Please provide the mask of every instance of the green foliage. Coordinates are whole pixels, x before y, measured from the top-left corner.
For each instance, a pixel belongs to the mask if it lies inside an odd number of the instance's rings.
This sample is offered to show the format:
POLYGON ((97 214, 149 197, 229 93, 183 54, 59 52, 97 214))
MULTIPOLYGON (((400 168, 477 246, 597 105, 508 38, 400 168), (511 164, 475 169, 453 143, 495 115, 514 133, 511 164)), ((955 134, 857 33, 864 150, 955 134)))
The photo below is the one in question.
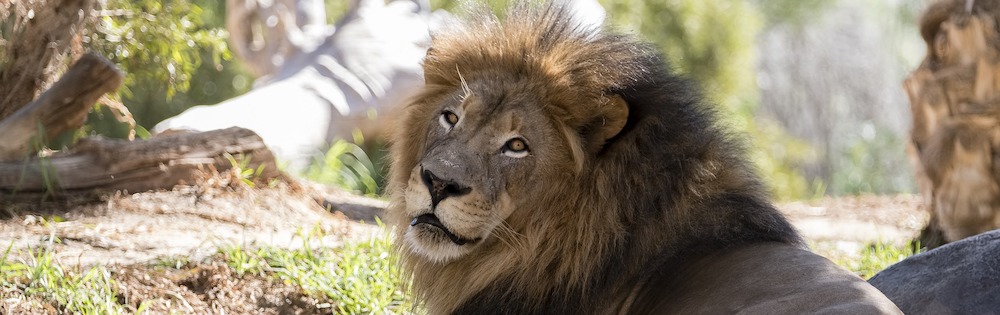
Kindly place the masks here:
POLYGON ((655 0, 605 0, 601 2, 607 10, 611 23, 628 31, 634 31, 658 46, 679 71, 688 75, 701 83, 711 97, 733 112, 739 107, 753 104, 755 86, 753 68, 753 42, 761 24, 760 17, 751 5, 745 1, 655 0))
MULTIPOLYGON (((29 175, 29 159, 37 159, 38 165, 38 169, 45 191, 40 200, 44 202, 47 198, 55 196, 59 190, 58 173, 50 158, 52 151, 48 150, 49 144, 45 141, 43 137, 35 136, 30 140, 32 151, 38 153, 32 157, 31 155, 24 157, 16 187, 11 193, 12 196, 17 194, 21 187, 24 181, 29 175)), ((46 135, 44 127, 40 124, 37 124, 36 135, 46 135)))
POLYGON ((111 60, 126 72, 124 95, 129 97, 130 87, 140 83, 151 84, 155 82, 166 87, 167 97, 171 97, 178 91, 185 91, 189 89, 192 75, 203 62, 198 48, 204 48, 211 52, 213 64, 219 64, 223 58, 228 59, 232 57, 225 41, 226 32, 222 29, 205 27, 202 9, 186 0, 158 1, 142 0, 110 0, 100 12, 92 34, 84 39, 90 48, 103 52, 111 60))
POLYGON ((176 255, 171 255, 173 256, 168 256, 157 258, 152 265, 156 267, 175 269, 180 269, 188 266, 191 264, 190 257, 186 256, 176 255))
POLYGON ((918 20, 923 10, 933 1, 929 0, 912 0, 910 1, 903 1, 897 6, 897 10, 896 14, 899 16, 899 20, 913 23, 918 20))
POLYGON ((325 4, 327 23, 331 25, 335 24, 343 15, 347 10, 352 1, 332 0, 326 0, 325 4))
POLYGON ((255 180, 258 179, 263 172, 266 166, 265 164, 261 164, 256 168, 250 168, 249 163, 253 160, 250 155, 245 156, 241 154, 234 156, 227 152, 223 155, 230 163, 231 169, 239 180, 245 185, 249 187, 256 187, 255 180))
POLYGON ((364 144, 364 141, 356 131, 356 139, 355 143, 342 140, 337 140, 329 149, 321 159, 317 159, 309 168, 305 175, 307 179, 320 183, 334 185, 356 193, 372 196, 377 194, 380 190, 379 183, 382 177, 372 160, 362 147, 354 143, 364 144))
POLYGON ((234 246, 220 249, 220 253, 224 256, 227 264, 234 272, 236 275, 241 276, 248 274, 263 275, 267 271, 269 266, 264 262, 262 257, 269 256, 269 251, 265 249, 259 249, 254 252, 249 252, 243 248, 234 246))
POLYGON ((724 116, 723 123, 750 136, 753 160, 772 188, 772 192, 781 199, 794 199, 808 197, 814 193, 805 178, 791 167, 807 160, 812 151, 806 144, 786 136, 784 131, 773 125, 764 125, 754 120, 758 101, 754 60, 754 41, 766 18, 752 2, 734 0, 714 1, 686 0, 601 0, 602 5, 607 9, 610 23, 627 31, 635 32, 660 48, 678 71, 698 81, 712 101, 720 105, 724 116))
MULTIPOLYGON (((826 190, 822 183, 811 183, 803 176, 795 170, 795 166, 802 165, 811 160, 815 154, 815 150, 802 141, 788 136, 776 124, 757 124, 754 129, 749 130, 755 148, 750 151, 750 158, 767 180, 773 195, 780 200, 790 200, 818 198, 826 194, 826 190)), ((752 119, 751 115, 740 115, 745 119, 752 119)))
MULTIPOLYGON (((110 0, 103 3, 95 22, 87 31, 84 42, 88 49, 102 53, 122 69, 126 75, 123 87, 113 98, 121 100, 132 113, 140 127, 148 127, 191 106, 201 104, 213 104, 240 94, 248 89, 250 80, 234 62, 226 42, 227 34, 223 27, 224 17, 224 2, 203 0, 174 0, 164 1, 142 0, 110 0)), ((127 126, 107 117, 110 112, 102 108, 89 116, 87 131, 119 138, 127 135, 127 126)))
POLYGON ((840 265, 854 272, 863 278, 868 279, 891 265, 897 263, 910 256, 920 253, 919 244, 915 245, 908 245, 901 246, 878 242, 864 247, 860 252, 860 257, 855 259, 835 259, 834 261, 840 265))
POLYGON ((315 249, 310 245, 312 240, 321 240, 324 234, 317 230, 306 233, 300 233, 304 245, 299 249, 290 250, 273 248, 263 248, 250 252, 240 248, 230 248, 222 251, 229 265, 240 275, 248 273, 276 277, 300 287, 310 295, 325 295, 336 302, 336 313, 341 314, 372 314, 401 313, 409 308, 403 288, 403 279, 392 251, 390 235, 386 232, 365 242, 345 244, 341 249, 332 250, 321 247, 315 249))
POLYGON ((796 25, 800 25, 806 22, 807 17, 818 15, 814 13, 821 11, 836 1, 822 0, 754 0, 753 2, 759 9, 763 15, 767 17, 768 24, 779 24, 786 23, 796 25))
MULTIPOLYGON (((451 10, 457 8, 462 2, 462 0, 431 0, 430 2, 432 7, 435 9, 451 10)), ((508 1, 502 0, 492 2, 496 5, 499 1, 500 4, 504 4, 508 1)))
POLYGON ((903 139, 887 130, 881 130, 869 124, 862 128, 861 133, 844 152, 839 152, 835 167, 839 171, 833 173, 831 187, 836 194, 855 195, 867 193, 880 194, 891 194, 903 192, 911 192, 915 190, 914 183, 910 177, 888 173, 898 168, 892 166, 909 164, 905 155, 894 151, 890 152, 881 148, 904 148, 903 139))

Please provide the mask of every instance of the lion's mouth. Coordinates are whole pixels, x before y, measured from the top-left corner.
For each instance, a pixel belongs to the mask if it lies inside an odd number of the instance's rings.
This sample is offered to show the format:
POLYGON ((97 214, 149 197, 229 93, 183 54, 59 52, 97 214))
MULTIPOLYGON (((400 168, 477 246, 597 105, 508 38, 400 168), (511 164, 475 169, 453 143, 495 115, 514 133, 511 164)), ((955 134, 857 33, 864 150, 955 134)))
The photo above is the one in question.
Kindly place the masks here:
POLYGON ((447 228, 443 224, 436 215, 428 213, 416 217, 411 221, 410 226, 415 226, 419 224, 425 224, 438 229, 455 244, 460 246, 476 242, 478 240, 472 239, 467 239, 460 237, 452 232, 447 228))

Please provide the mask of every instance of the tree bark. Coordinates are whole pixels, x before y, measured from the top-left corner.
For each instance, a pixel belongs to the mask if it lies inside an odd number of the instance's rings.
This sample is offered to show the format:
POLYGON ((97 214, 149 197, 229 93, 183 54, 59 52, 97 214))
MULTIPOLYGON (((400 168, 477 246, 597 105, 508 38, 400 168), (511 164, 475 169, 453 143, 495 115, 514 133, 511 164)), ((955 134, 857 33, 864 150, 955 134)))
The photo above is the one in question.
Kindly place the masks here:
POLYGON ((161 135, 145 141, 129 141, 96 137, 84 139, 71 149, 48 157, 35 158, 25 162, 12 162, 0 163, 0 201, 37 200, 46 196, 64 197, 93 196, 120 190, 135 192, 162 189, 169 189, 182 184, 195 184, 216 172, 256 170, 263 165, 259 174, 252 175, 253 179, 266 181, 281 176, 271 153, 258 136, 251 131, 239 127, 200 133, 182 133, 161 135))
POLYGON ((123 75, 115 66, 101 56, 88 53, 81 57, 63 76, 59 81, 37 99, 0 122, 0 135, 5 135, 0 143, 0 161, 8 161, 19 160, 38 150, 41 143, 45 143, 61 133, 81 128, 86 121, 87 114, 100 97, 106 93, 116 90, 122 83, 123 75))
POLYGON ((75 40, 75 36, 79 33, 93 6, 93 0, 42 0, 38 1, 15 1, 7 6, 8 11, 3 14, 13 21, 9 31, 12 35, 3 52, 0 60, 3 64, 0 68, 0 120, 4 119, 30 102, 53 81, 52 75, 62 68, 68 52, 81 50, 80 43, 75 40))
POLYGON ((1000 34, 997 27, 1000 20, 1000 1, 942 0, 930 6, 921 21, 920 30, 928 48, 928 54, 921 66, 903 82, 912 106, 913 124, 907 149, 914 167, 919 187, 931 219, 919 238, 922 245, 931 248, 1000 227, 1000 34))

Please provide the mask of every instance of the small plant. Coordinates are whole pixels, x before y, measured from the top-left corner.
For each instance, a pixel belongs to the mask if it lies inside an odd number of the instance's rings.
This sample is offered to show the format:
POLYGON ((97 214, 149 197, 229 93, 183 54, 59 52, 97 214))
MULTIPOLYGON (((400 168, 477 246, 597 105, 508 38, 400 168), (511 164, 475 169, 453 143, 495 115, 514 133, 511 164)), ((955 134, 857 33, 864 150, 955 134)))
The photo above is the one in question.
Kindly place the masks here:
POLYGON ((263 250, 259 250, 255 252, 249 252, 240 247, 233 246, 221 249, 220 252, 224 257, 228 265, 239 277, 249 273, 250 274, 263 275, 265 272, 270 270, 265 261, 262 261, 262 256, 264 256, 263 250))
POLYGON ((181 269, 190 266, 191 262, 189 257, 176 255, 174 256, 168 256, 157 259, 153 265, 159 267, 169 268, 174 269, 181 269))
POLYGON ((266 164, 261 164, 254 168, 250 168, 249 164, 253 158, 250 154, 245 156, 241 154, 234 156, 227 152, 223 155, 231 163, 231 170, 236 178, 240 180, 244 184, 251 188, 255 187, 255 180, 260 177, 264 170, 266 164))
POLYGON ((45 189, 45 193, 42 197, 42 201, 57 194, 59 189, 58 178, 58 174, 49 157, 53 152, 48 146, 45 140, 46 133, 44 127, 39 123, 37 126, 36 135, 30 139, 32 152, 36 152, 35 154, 27 156, 22 160, 22 167, 20 177, 17 184, 11 194, 12 196, 16 195, 24 181, 34 175, 29 166, 32 165, 32 160, 37 158, 39 167, 38 171, 45 189))
POLYGON ((363 138, 356 137, 355 143, 339 140, 332 145, 323 158, 312 164, 306 174, 306 178, 321 183, 333 185, 352 191, 370 196, 378 193, 378 185, 376 179, 378 175, 376 169, 369 156, 357 143, 363 143, 363 138))

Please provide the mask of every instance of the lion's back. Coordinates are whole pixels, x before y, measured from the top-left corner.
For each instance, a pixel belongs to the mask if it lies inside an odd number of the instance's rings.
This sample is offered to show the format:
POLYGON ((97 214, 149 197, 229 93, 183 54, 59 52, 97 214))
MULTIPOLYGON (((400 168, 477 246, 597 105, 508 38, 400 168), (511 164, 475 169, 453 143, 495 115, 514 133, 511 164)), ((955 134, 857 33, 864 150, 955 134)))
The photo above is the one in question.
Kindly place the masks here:
POLYGON ((837 266, 825 258, 791 245, 778 243, 761 243, 723 251, 702 258, 676 270, 664 274, 683 274, 679 277, 657 279, 646 286, 645 291, 636 302, 633 314, 901 314, 898 308, 877 289, 869 285, 861 278, 837 266))

